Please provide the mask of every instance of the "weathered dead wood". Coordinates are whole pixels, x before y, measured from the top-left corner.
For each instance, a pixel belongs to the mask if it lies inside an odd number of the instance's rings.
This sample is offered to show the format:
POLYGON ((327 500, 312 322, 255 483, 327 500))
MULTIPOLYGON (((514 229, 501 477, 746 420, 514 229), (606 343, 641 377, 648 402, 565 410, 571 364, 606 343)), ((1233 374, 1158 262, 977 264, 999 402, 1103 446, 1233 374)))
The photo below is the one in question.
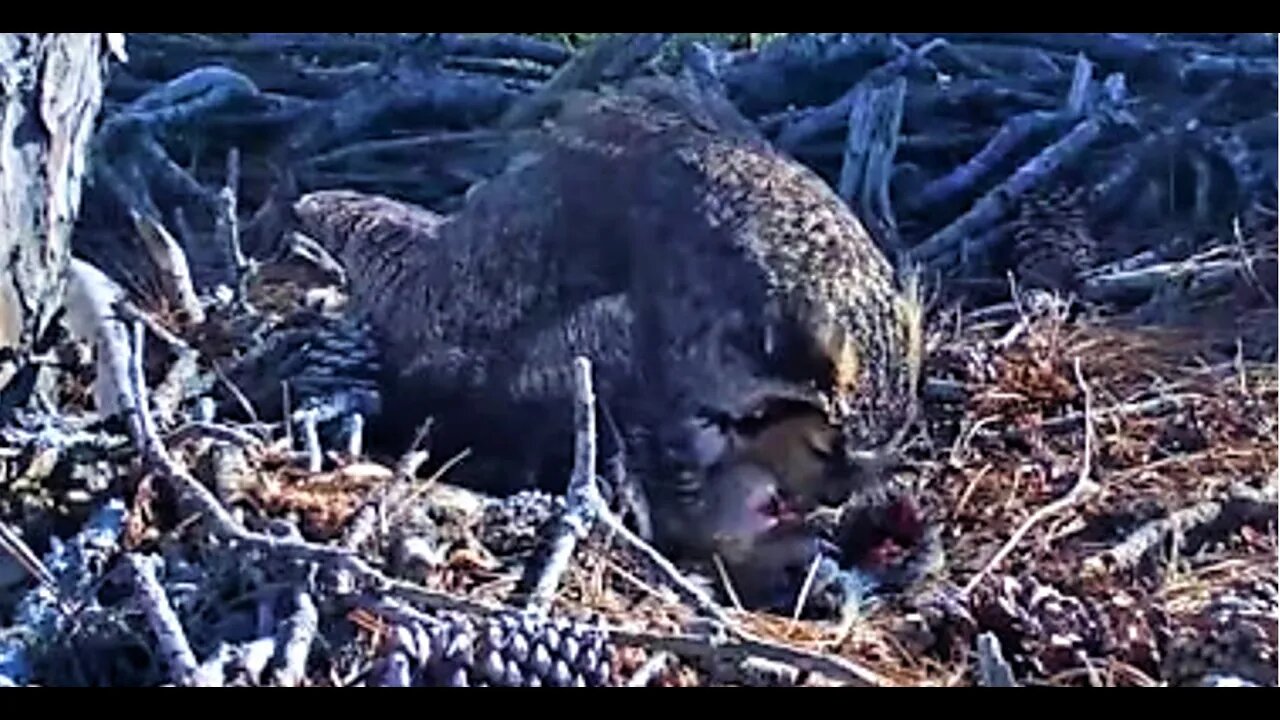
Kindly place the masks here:
POLYGON ((848 119, 848 134, 837 192, 854 210, 891 258, 900 251, 900 241, 889 193, 907 84, 906 79, 901 77, 886 87, 873 88, 860 84, 848 119))
POLYGON ((533 61, 502 58, 478 57, 467 57, 448 57, 443 60, 442 66, 447 69, 463 72, 505 78, 518 82, 525 81, 536 83, 546 81, 554 74, 554 68, 533 61))
POLYGON ((788 152, 835 127, 846 126, 854 109, 869 90, 893 81, 909 69, 927 63, 927 56, 938 44, 931 42, 913 50, 902 50, 896 57, 871 71, 847 92, 834 102, 823 107, 806 111, 795 116, 782 128, 774 142, 788 152))
POLYGON ((168 298, 183 315, 186 321, 196 324, 205 322, 205 312, 196 292, 186 255, 182 248, 165 227, 153 216, 130 210, 135 227, 152 262, 159 271, 162 285, 168 298))
POLYGON ((262 440, 246 431, 235 427, 220 425, 208 420, 196 420, 182 425, 171 432, 165 437, 165 441, 170 444, 180 444, 187 441, 197 439, 211 439, 232 444, 246 449, 263 450, 264 444, 262 440))
POLYGON ((85 598, 92 594, 101 580, 100 571, 121 553, 120 542, 124 527, 126 511, 124 503, 118 499, 110 499, 95 513, 75 536, 54 547, 41 559, 56 577, 57 592, 41 584, 26 592, 18 602, 12 613, 13 626, 21 631, 0 634, 0 686, 24 685, 32 680, 33 672, 30 654, 37 648, 44 648, 55 642, 57 637, 68 630, 74 617, 74 608, 68 608, 66 600, 71 597, 85 598))
POLYGON ((976 151, 992 139, 998 131, 995 127, 961 132, 946 132, 905 134, 900 138, 898 156, 903 157, 921 155, 929 156, 959 154, 969 154, 968 150, 976 151))
POLYGON ((214 217, 215 226, 213 236, 218 247, 225 255, 224 263, 229 276, 225 282, 233 291, 237 300, 242 299, 247 276, 248 262, 241 247, 238 211, 238 198, 240 183, 240 157, 238 149, 233 147, 227 152, 225 182, 217 194, 217 210, 214 217))
POLYGON ((1091 63, 1083 54, 1079 54, 1076 59, 1071 84, 1068 91, 1064 110, 1073 117, 1080 117, 1088 111, 1092 93, 1091 92, 1093 68, 1091 63))
POLYGON ((1023 165, 1005 181, 982 197, 969 211, 912 249, 911 254, 921 262, 935 261, 958 249, 962 243, 978 234, 1009 213, 1017 199, 1033 188, 1053 177, 1062 167, 1074 161, 1102 134, 1106 123, 1100 115, 1081 121, 1067 134, 1023 165))
POLYGON ((1262 490, 1240 485, 1233 487, 1226 498, 1202 502, 1173 512, 1163 519, 1148 522, 1129 535, 1120 543, 1084 561, 1084 568, 1091 572, 1126 572, 1135 568, 1158 547, 1172 538, 1184 539, 1194 534, 1210 537, 1222 537, 1246 525, 1258 526, 1275 522, 1278 510, 1275 483, 1262 490))
POLYGON ((1060 128, 1070 122, 1070 116, 1060 111, 1047 111, 1041 110, 1020 114, 1006 122, 995 135, 978 153, 946 175, 932 180, 913 197, 908 209, 914 213, 927 213, 931 210, 972 192, 1004 162, 1033 138, 1060 128))
POLYGON ((0 521, 0 549, 6 553, 24 570, 38 581, 42 587, 54 595, 58 593, 57 580, 36 554, 23 539, 21 534, 12 528, 8 523, 0 521))
POLYGON ((551 543, 547 561, 532 590, 528 603, 530 609, 543 614, 548 612, 561 577, 567 570, 578 541, 589 533, 594 522, 596 510, 593 494, 599 491, 595 488, 597 454, 596 403, 590 360, 578 356, 574 361, 574 418, 575 450, 572 474, 566 492, 566 507, 558 519, 551 543))
MULTIPOLYGON (((1261 273, 1274 281, 1275 259, 1272 255, 1268 258, 1235 258, 1207 259, 1191 258, 1185 261, 1156 263, 1143 267, 1090 276, 1084 280, 1083 293, 1086 298, 1098 302, 1137 303, 1165 289, 1177 287, 1194 299, 1229 292, 1248 276, 1255 262, 1269 262, 1273 271, 1261 273)), ((1276 288, 1273 281, 1268 290, 1274 293, 1276 288)))
POLYGON ((936 52, 937 59, 936 61, 943 70, 953 74, 990 79, 1000 77, 1001 72, 990 66, 970 53, 960 49, 948 42, 944 42, 936 52))
POLYGON ((511 106, 498 121, 498 128, 513 129, 536 124, 566 92, 579 89, 591 89, 606 78, 620 79, 629 76, 660 49, 670 37, 670 33, 643 33, 639 34, 613 34, 599 40, 564 64, 553 77, 532 94, 511 106))
MULTIPOLYGON (((950 132, 976 133, 985 131, 973 127, 993 122, 1000 123, 1015 115, 1032 110, 1047 110, 1059 108, 1062 103, 1053 97, 1066 82, 1055 78, 1051 80, 1033 80, 1025 83, 1018 80, 962 80, 940 85, 914 78, 904 104, 903 131, 911 134, 926 133, 944 135, 950 132)), ((785 112, 758 121, 765 132, 776 136, 775 143, 791 152, 799 152, 801 148, 821 141, 843 126, 847 118, 852 91, 830 105, 785 112)), ((928 60, 908 61, 904 70, 910 72, 913 68, 927 76, 928 60)), ((887 64, 874 71, 878 76, 891 75, 887 64)))
POLYGON ((979 635, 976 640, 978 660, 979 677, 978 684, 985 687, 1017 687, 1018 684, 1008 663, 1004 658, 1000 643, 997 637, 992 632, 986 632, 979 635))
POLYGON ((1178 80, 1179 58, 1174 49, 1145 34, 1129 33, 946 33, 941 36, 957 44, 977 43, 1035 48, 1073 55, 1081 54, 1112 71, 1119 71, 1136 80, 1161 82, 1178 80))
POLYGON ((387 52, 388 48, 410 47, 427 42, 437 42, 445 53, 462 56, 524 59, 555 66, 569 59, 571 52, 560 44, 523 36, 508 34, 465 35, 450 33, 359 34, 335 33, 257 33, 248 38, 190 35, 140 36, 137 45, 143 49, 186 54, 218 52, 269 57, 292 51, 304 52, 324 63, 350 62, 354 60, 376 58, 387 52))
POLYGON ((299 589, 293 592, 294 611, 286 618, 279 631, 276 643, 276 670, 274 675, 275 685, 283 687, 294 687, 300 685, 305 679, 308 659, 319 628, 319 615, 316 605, 309 592, 299 589))
MULTIPOLYGON (((730 97, 745 114, 752 117, 781 110, 789 105, 825 105, 862 79, 867 72, 893 59, 902 51, 901 43, 885 33, 837 33, 819 34, 795 33, 771 42, 759 50, 736 53, 722 74, 730 97)), ((848 107, 836 113, 835 126, 839 126, 848 115, 848 107)))
POLYGON ((202 322, 203 311, 195 294, 196 278, 222 285, 239 271, 234 254, 219 246, 201 246, 193 229, 180 224, 180 234, 186 246, 173 240, 163 225, 163 216, 172 215, 176 221, 208 218, 218 240, 227 241, 228 209, 225 187, 221 193, 207 189, 193 174, 175 162, 161 143, 177 130, 188 129, 202 119, 231 108, 251 107, 262 98, 254 82, 239 72, 219 67, 199 67, 152 89, 106 119, 94 140, 100 159, 94 169, 121 206, 134 217, 169 300, 196 322, 202 322), (161 191, 175 197, 175 205, 162 212, 155 201, 161 191), (198 261, 194 267, 187 263, 191 252, 198 261), (206 267, 205 256, 210 255, 214 267, 206 267))
POLYGON ((0 38, 0 391, 27 365, 27 356, 46 335, 63 302, 70 254, 71 231, 80 211, 82 188, 92 130, 102 101, 106 66, 110 45, 100 33, 1 33, 0 38))
POLYGON ((980 63, 988 70, 1008 76, 1052 77, 1062 75, 1072 63, 1071 54, 1037 47, 1020 47, 987 43, 951 42, 943 53, 962 55, 976 63, 980 63))
POLYGON ((1218 55, 1198 55, 1185 64, 1181 70, 1181 78, 1184 84, 1190 85, 1216 82, 1227 79, 1267 83, 1274 89, 1277 84, 1277 62, 1275 57, 1241 57, 1218 55))
POLYGON ((906 107, 907 127, 909 131, 932 130, 940 121, 949 120, 971 127, 1004 122, 1014 115, 1032 110, 1060 109, 1069 82, 1066 77, 1021 77, 1015 76, 998 79, 963 79, 946 82, 917 82, 908 96, 906 107))
POLYGON ((521 93, 500 79, 446 71, 434 66, 400 63, 371 80, 357 85, 333 100, 317 106, 288 139, 281 153, 288 164, 366 133, 380 121, 394 114, 404 114, 446 125, 474 126, 499 117, 521 93))
POLYGON ((260 93, 255 83, 243 74, 223 67, 212 66, 197 68, 171 80, 147 93, 104 121, 99 134, 108 139, 138 128, 153 132, 188 122, 198 117, 230 106, 240 101, 257 97, 260 93))
POLYGON ((153 88, 157 82, 210 65, 218 65, 251 77, 264 92, 258 103, 278 106, 273 112, 230 118, 225 113, 202 120, 202 124, 240 130, 240 125, 275 125, 294 120, 307 104, 327 103, 368 84, 379 85, 398 63, 455 70, 455 77, 516 84, 543 79, 570 56, 568 50, 553 43, 511 35, 485 36, 446 34, 392 34, 370 35, 302 33, 268 33, 250 37, 146 34, 136 36, 137 56, 125 75, 112 84, 112 96, 128 101, 153 88))
POLYGON ((554 66, 562 64, 570 60, 573 54, 569 49, 560 44, 523 36, 507 34, 465 35, 444 33, 439 38, 447 53, 462 56, 475 56, 495 58, 510 58, 523 59, 554 66))
POLYGON ((125 562, 131 573, 137 599, 148 619, 151 630, 155 634, 163 660, 168 668, 173 682, 179 686, 196 686, 199 673, 199 665, 180 622, 157 578, 153 559, 131 553, 125 556, 125 562))
POLYGON ((1166 35, 1166 41, 1177 47, 1191 46, 1202 51, 1210 47, 1216 48, 1221 52, 1244 55, 1264 55, 1274 57, 1277 51, 1277 37, 1275 33, 1171 33, 1166 35))

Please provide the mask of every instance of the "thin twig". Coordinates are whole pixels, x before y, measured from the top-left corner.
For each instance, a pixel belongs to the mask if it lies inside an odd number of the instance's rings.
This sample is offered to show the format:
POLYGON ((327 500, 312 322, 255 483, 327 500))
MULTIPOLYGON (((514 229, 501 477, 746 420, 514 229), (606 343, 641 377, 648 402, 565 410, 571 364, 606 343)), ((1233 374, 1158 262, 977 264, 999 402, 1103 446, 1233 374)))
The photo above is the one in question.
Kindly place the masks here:
MULTIPOLYGON (((407 496, 396 500, 396 507, 389 512, 384 514, 386 524, 392 522, 399 518, 412 504, 419 497, 433 488, 437 482, 453 468, 470 456, 471 448, 465 448, 446 462, 430 476, 411 490, 407 496)), ((404 482, 408 482, 413 478, 417 468, 411 464, 425 460, 425 453, 414 453, 407 454, 402 460, 402 465, 397 471, 398 483, 392 487, 403 487, 404 482), (403 476, 400 471, 408 471, 403 476), (407 460, 409 465, 403 465, 407 460)))
POLYGON ((1095 431, 1091 389, 1083 377, 1079 357, 1074 359, 1074 369, 1077 382, 1084 396, 1085 434, 1083 456, 1077 481, 1065 495, 1037 510, 1020 525, 1011 536, 979 572, 972 577, 962 590, 962 595, 967 596, 975 589, 985 576, 995 569, 1013 550, 1021 540, 1037 523, 1070 507, 1081 501, 1084 496, 1096 489, 1096 484, 1090 479, 1095 431))
POLYGON ((821 565, 822 555, 815 556, 806 574, 805 579, 801 587, 794 607, 791 619, 793 623, 799 620, 803 612, 806 603, 811 592, 819 569, 821 565))
POLYGON ((597 439, 595 409, 595 394, 591 375, 592 367, 588 358, 578 356, 574 359, 575 381, 574 403, 575 453, 573 468, 566 495, 566 506, 558 520, 547 562, 535 583, 528 602, 528 608, 544 614, 549 608, 561 578, 566 571, 579 539, 586 537, 595 521, 593 495, 599 494, 596 482, 597 439))
POLYGON ((0 549, 9 553, 19 565, 35 578, 55 597, 59 594, 56 580, 51 572, 18 533, 0 519, 0 549))
POLYGON ((699 610, 726 626, 735 624, 732 619, 723 608, 695 584, 683 576, 676 566, 654 547, 636 535, 618 518, 608 509, 602 498, 597 495, 596 517, 598 521, 603 523, 613 532, 642 555, 657 568, 682 592, 695 603, 699 610))
POLYGON ((721 556, 717 553, 712 556, 712 560, 725 594, 736 610, 740 611, 744 611, 744 606, 740 599, 730 575, 721 556))
POLYGON ((241 447, 256 450, 263 450, 264 444, 261 439, 244 430, 234 427, 207 421, 195 421, 184 424, 167 435, 165 439, 166 444, 176 444, 198 438, 208 438, 231 443, 241 447))
POLYGON ((726 660, 745 660, 753 658, 762 658, 788 664, 809 672, 818 673, 835 680, 848 682, 854 685, 876 687, 890 685, 886 680, 870 670, 840 656, 815 652, 749 636, 730 637, 689 634, 668 635, 611 628, 606 631, 610 639, 617 643, 670 651, 678 655, 726 660))

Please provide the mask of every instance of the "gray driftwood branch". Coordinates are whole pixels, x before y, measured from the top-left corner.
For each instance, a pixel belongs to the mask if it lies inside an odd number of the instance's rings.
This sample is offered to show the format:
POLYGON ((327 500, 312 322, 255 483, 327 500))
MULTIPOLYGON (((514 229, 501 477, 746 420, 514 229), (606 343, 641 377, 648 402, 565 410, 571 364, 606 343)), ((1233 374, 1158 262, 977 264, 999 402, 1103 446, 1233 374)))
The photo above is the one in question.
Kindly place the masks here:
POLYGON ((944 205, 970 192, 1016 151, 1024 146, 1030 139, 1063 126, 1069 122, 1069 118, 1060 111, 1035 110, 1015 116, 1006 122, 997 133, 977 154, 945 175, 931 181, 916 195, 910 207, 911 212, 926 213, 938 206, 944 205))
POLYGON ((498 124, 499 128, 512 129, 536 124, 564 94, 573 90, 592 88, 608 76, 623 77, 631 74, 658 51, 670 37, 670 33, 618 33, 601 38, 560 67, 554 75, 535 92, 513 104, 502 116, 498 124))
POLYGON ((799 114, 785 126, 777 136, 776 145, 791 152, 823 133, 846 124, 855 106, 868 88, 881 86, 900 76, 912 66, 924 63, 928 53, 940 46, 941 42, 929 42, 914 50, 900 48, 896 56, 868 73, 847 92, 835 101, 825 106, 805 111, 799 114))
POLYGON ((299 588, 293 595, 295 609, 282 625, 277 640, 277 666, 274 678, 277 685, 287 687, 298 686, 305 679, 306 665, 319 628, 319 614, 315 603, 310 594, 299 588))
POLYGON ((1206 534, 1226 534, 1244 525, 1259 525, 1275 519, 1278 509, 1275 484, 1273 482, 1267 489, 1259 490, 1246 486, 1233 487, 1225 498, 1198 503, 1172 512, 1167 517, 1144 524, 1118 544, 1084 561, 1084 567, 1091 571, 1127 572, 1136 567, 1162 544, 1171 538, 1182 538, 1195 533, 1206 534))
POLYGON ((125 559, 133 579, 136 597, 147 617, 151 628, 156 637, 162 656, 175 684, 179 686, 190 686, 196 683, 199 672, 199 665, 180 622, 157 578, 153 559, 130 553, 125 559))
POLYGON ((900 77, 885 87, 872 87, 862 84, 857 87, 848 121, 848 133, 838 185, 839 194, 871 228, 873 235, 891 256, 899 251, 897 227, 889 192, 907 88, 906 78, 900 77))
POLYGON ((976 640, 978 659, 978 684, 985 687, 1018 687, 1010 666, 1004 658, 1000 643, 996 636, 990 632, 984 632, 978 636, 976 640))
POLYGON ((1062 167, 1074 161, 1101 136, 1106 124, 1102 116, 1094 116, 1081 121, 1070 132, 1019 168, 1013 175, 982 197, 970 210, 911 250, 915 259, 922 262, 937 261, 960 249, 963 244, 1011 212, 1017 199, 1054 176, 1062 167))
POLYGON ((586 358, 577 356, 574 360, 574 403, 575 451, 573 468, 566 495, 566 507, 557 522, 547 562, 533 589, 528 605, 530 609, 544 613, 548 611, 561 578, 568 567, 578 540, 586 536, 595 521, 597 506, 592 497, 598 492, 595 485, 597 446, 595 395, 591 375, 591 362, 586 358))
POLYGON ((195 324, 203 323, 205 318, 204 310, 196 293, 188 260, 181 246, 157 218, 135 211, 131 207, 130 211, 137 231, 154 265, 159 271, 166 294, 185 315, 188 320, 195 324))

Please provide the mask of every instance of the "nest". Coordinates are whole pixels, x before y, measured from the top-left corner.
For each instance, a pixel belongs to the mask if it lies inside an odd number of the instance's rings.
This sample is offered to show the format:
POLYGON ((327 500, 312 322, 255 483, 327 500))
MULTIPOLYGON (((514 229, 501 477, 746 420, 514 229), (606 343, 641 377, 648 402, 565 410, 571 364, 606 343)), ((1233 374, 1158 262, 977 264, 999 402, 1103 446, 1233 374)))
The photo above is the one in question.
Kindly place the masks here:
MULTIPOLYGON (((138 60, 109 87, 109 117, 163 104, 177 110, 124 133, 108 122, 101 133, 120 169, 151 170, 157 140, 181 145, 166 117, 209 140, 199 172, 168 163, 165 193, 98 187, 89 195, 76 246, 133 293, 135 328, 96 369, 69 350, 56 413, 21 407, 0 425, 0 650, 0 682, 47 685, 900 685, 1179 685, 1223 678, 1274 687, 1277 616, 1275 251, 1273 183, 1257 160, 1276 140, 1256 133, 1258 86, 1276 82, 1255 36, 1013 36, 983 37, 795 36, 723 59, 718 83, 757 130, 848 191, 846 197, 924 197, 892 211, 864 202, 885 243, 910 250, 938 279, 923 386, 924 410, 897 481, 917 499, 942 551, 919 584, 843 606, 843 615, 751 612, 709 600, 724 582, 712 567, 702 578, 669 566, 591 505, 588 481, 569 479, 567 496, 485 497, 450 483, 459 465, 484 458, 432 458, 429 446, 392 459, 364 451, 360 418, 375 412, 373 350, 331 311, 341 304, 340 279, 307 241, 282 234, 279 212, 291 172, 305 184, 390 192, 442 211, 505 162, 494 130, 539 117, 545 87, 588 86, 632 74, 653 52, 651 36, 609 42, 605 58, 511 36, 184 36, 140 38, 138 60), (121 197, 147 197, 166 209, 149 236, 177 227, 200 293, 152 276, 175 258, 119 248, 121 197), (898 164, 843 178, 864 137, 844 140, 854 100, 876 107, 897 97, 902 123, 898 164), (106 367, 142 411, 107 421, 97 416, 87 388, 106 367), (253 213, 202 197, 181 197, 209 184, 251 201, 253 213), (1058 192, 1033 172, 1044 160, 1069 167, 1058 192), (196 80, 227 90, 189 104, 180 91, 196 80), (313 370, 328 363, 356 370, 353 388, 313 370), (335 399, 330 407, 274 391, 281 385, 335 399), (1134 88, 1094 77, 1089 57, 1134 88), (236 262, 241 217, 251 265, 236 262), (333 120, 355 106, 370 111, 346 125, 333 120), (302 358, 296 367, 274 360, 274 347, 302 358), (325 331, 329 341, 307 344, 308 328, 325 331), (1231 207, 1235 224, 1213 215, 1214 207, 1231 207), (882 92, 900 78, 912 93, 882 92), (266 376, 272 388, 239 390, 266 376)), ((693 54, 681 72, 706 80, 693 54)))

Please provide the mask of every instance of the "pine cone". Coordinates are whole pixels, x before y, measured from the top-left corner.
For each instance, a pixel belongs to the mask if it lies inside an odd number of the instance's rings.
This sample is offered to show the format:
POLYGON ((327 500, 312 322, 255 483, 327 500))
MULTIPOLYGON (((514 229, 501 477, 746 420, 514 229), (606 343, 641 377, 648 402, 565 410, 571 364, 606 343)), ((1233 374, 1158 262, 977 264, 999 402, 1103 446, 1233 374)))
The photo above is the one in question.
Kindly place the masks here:
POLYGON ((1093 240, 1090 234, 1080 192, 1059 187, 1049 191, 1031 194, 1020 202, 1018 217, 1013 221, 1014 242, 1012 259, 1018 279, 1024 287, 1051 290, 1069 290, 1077 287, 1077 274, 1090 267, 1093 257, 1093 240))
POLYGON ((516 687, 521 686, 598 687, 615 684, 612 664, 614 649, 602 632, 589 624, 561 618, 545 619, 523 615, 510 615, 478 620, 454 612, 441 612, 432 627, 398 625, 388 648, 371 675, 371 683, 378 686, 516 687))
POLYGON ((1228 592, 1216 598, 1174 633, 1164 667, 1164 677, 1173 684, 1194 684, 1214 675, 1234 676, 1261 685, 1275 687, 1277 680, 1277 616, 1274 589, 1268 597, 1228 592))
POLYGON ((985 583, 975 590, 972 601, 973 615, 980 629, 995 631, 1016 670, 1044 677, 1082 666, 1087 658, 1114 657, 1153 673, 1158 669, 1161 622, 1139 602, 1125 594, 1113 595, 1102 601, 1066 594, 1034 577, 1018 578, 1003 576, 985 583))
POLYGON ((501 556, 527 553, 536 549, 544 528, 560 514, 565 505, 563 497, 536 490, 525 490, 496 501, 486 506, 482 514, 478 536, 481 542, 492 552, 501 556))
POLYGON ((269 333, 260 345, 240 359, 229 371, 230 378, 259 412, 267 416, 282 416, 281 382, 289 384, 293 409, 315 406, 337 405, 370 416, 378 412, 381 400, 378 390, 381 355, 368 327, 343 318, 332 317, 310 310, 303 310, 292 315, 269 333))

